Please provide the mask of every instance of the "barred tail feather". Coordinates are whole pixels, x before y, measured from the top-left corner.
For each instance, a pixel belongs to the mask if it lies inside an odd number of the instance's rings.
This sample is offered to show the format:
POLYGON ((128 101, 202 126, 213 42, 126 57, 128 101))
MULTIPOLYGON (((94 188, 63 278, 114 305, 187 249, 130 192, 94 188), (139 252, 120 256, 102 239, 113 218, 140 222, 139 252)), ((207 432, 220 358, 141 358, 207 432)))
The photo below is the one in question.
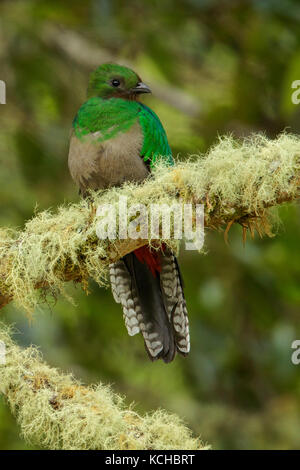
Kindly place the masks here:
POLYGON ((183 283, 178 263, 176 258, 169 250, 162 259, 162 268, 160 278, 161 285, 166 309, 168 313, 169 319, 173 326, 177 351, 183 355, 187 355, 190 350, 190 344, 189 325, 187 309, 183 289, 183 283))
POLYGON ((119 261, 110 265, 110 277, 112 292, 116 302, 121 304, 123 311, 123 316, 127 330, 130 336, 140 333, 139 322, 142 318, 141 311, 137 295, 134 288, 132 285, 131 280, 123 260, 119 260, 119 261))
POLYGON ((144 261, 141 252, 129 254, 117 262, 110 265, 110 277, 113 295, 116 301, 121 304, 126 327, 130 336, 141 332, 143 336, 146 350, 151 360, 162 359, 166 362, 171 362, 174 358, 177 351, 183 355, 187 355, 190 349, 189 326, 181 276, 176 258, 168 249, 163 253, 155 254, 155 273, 152 266, 148 266, 150 257, 148 253, 144 261))

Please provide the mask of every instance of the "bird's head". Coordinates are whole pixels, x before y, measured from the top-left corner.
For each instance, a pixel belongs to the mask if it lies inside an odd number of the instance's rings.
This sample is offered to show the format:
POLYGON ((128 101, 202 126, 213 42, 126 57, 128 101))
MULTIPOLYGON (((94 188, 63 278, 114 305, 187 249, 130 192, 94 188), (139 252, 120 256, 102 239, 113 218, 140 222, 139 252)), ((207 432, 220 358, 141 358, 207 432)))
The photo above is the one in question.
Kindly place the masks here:
POLYGON ((151 93, 150 88, 142 82, 139 76, 134 71, 127 67, 118 65, 118 64, 107 63, 100 66, 91 74, 88 89, 88 98, 97 96, 99 97, 106 98, 117 97, 127 99, 137 99, 140 94, 145 93, 151 93))

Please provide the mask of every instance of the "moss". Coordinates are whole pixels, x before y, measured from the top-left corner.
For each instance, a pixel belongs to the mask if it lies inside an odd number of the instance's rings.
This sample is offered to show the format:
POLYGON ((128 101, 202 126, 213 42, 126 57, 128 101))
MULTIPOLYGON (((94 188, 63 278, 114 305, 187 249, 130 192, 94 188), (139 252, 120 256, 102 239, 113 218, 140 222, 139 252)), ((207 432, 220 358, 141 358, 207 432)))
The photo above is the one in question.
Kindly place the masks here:
MULTIPOLYGON (((27 222, 22 232, 3 229, 0 232, 0 294, 13 297, 16 303, 31 313, 40 300, 37 287, 47 288, 54 295, 65 294, 64 285, 66 280, 71 279, 80 281, 85 289, 89 278, 93 278, 100 285, 107 285, 107 270, 113 251, 118 252, 117 241, 99 240, 96 235, 96 209, 99 204, 118 204, 120 195, 128 197, 128 205, 141 203, 147 206, 152 203, 172 205, 179 198, 184 202, 205 203, 205 225, 212 228, 227 227, 226 235, 232 223, 240 223, 243 227, 244 239, 248 228, 253 236, 255 229, 261 235, 271 235, 274 222, 274 212, 271 208, 285 201, 294 200, 299 195, 300 138, 292 135, 284 134, 272 141, 261 135, 256 135, 242 141, 237 141, 230 137, 224 137, 205 155, 190 157, 187 161, 170 168, 159 162, 150 177, 142 185, 127 184, 120 188, 114 188, 91 195, 93 203, 87 200, 59 207, 55 213, 43 211, 27 222)), ((178 244, 171 240, 162 238, 158 240, 149 240, 150 244, 166 243, 176 250, 178 244)))
POLYGON ((100 384, 95 386, 85 387, 77 381, 70 375, 65 375, 56 369, 50 367, 43 362, 41 355, 37 349, 33 347, 22 349, 13 342, 10 331, 4 324, 0 324, 0 340, 6 344, 6 365, 0 365, 0 392, 4 394, 9 405, 19 424, 22 435, 27 442, 49 449, 103 449, 121 450, 132 449, 199 449, 203 448, 201 441, 193 437, 187 427, 175 416, 163 411, 158 411, 141 418, 131 407, 126 408, 123 399, 112 391, 110 387, 100 384))
MULTIPOLYGON (((128 205, 138 202, 147 205, 154 203, 171 205, 179 200, 205 204, 205 225, 212 228, 226 227, 226 236, 233 223, 241 223, 244 239, 248 228, 253 236, 255 229, 261 235, 271 235, 274 222, 273 207, 299 197, 300 139, 295 136, 283 134, 272 142, 260 134, 239 142, 230 137, 223 138, 205 155, 195 156, 173 168, 158 163, 151 177, 140 185, 129 184, 93 194, 89 200, 61 207, 54 213, 47 211, 38 214, 26 224, 24 230, 19 232, 9 229, 0 229, 0 296, 12 296, 17 304, 30 312, 34 309, 40 298, 37 292, 37 287, 50 289, 54 296, 64 292, 65 280, 72 279, 78 281, 86 288, 88 277, 94 278, 101 286, 106 284, 107 268, 113 253, 118 253, 119 247, 117 241, 98 240, 96 233, 96 209, 99 204, 117 204, 120 196, 128 196, 128 205)), ((44 363, 36 348, 21 349, 12 341, 9 331, 4 325, 0 325, 0 339, 7 345, 7 364, 0 367, 0 388, 17 418, 24 439, 44 447, 54 449, 194 449, 201 448, 200 441, 192 437, 189 431, 177 417, 160 410, 143 418, 125 407, 123 400, 106 386, 84 387, 71 376, 62 374, 44 363)), ((178 243, 161 238, 148 241, 156 246, 164 242, 176 249, 178 243)))

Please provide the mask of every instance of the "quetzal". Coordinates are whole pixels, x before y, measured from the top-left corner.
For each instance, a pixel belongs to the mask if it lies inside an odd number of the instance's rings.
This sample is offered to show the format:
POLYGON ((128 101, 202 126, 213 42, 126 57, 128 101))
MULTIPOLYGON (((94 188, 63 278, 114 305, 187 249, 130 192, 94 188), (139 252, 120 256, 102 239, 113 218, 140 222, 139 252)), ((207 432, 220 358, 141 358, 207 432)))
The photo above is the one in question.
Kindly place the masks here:
MULTIPOLYGON (((88 99, 80 108, 73 122, 68 162, 71 176, 78 185, 83 198, 90 189, 94 190, 118 186, 130 181, 140 182, 147 178, 158 157, 162 157, 170 165, 174 164, 172 154, 165 131, 157 115, 148 107, 139 101, 140 94, 152 92, 134 71, 126 67, 115 64, 103 64, 91 74, 88 89, 88 99)), ((130 336, 142 332, 146 350, 151 360, 162 358, 166 363, 172 361, 177 351, 183 355, 187 355, 190 348, 188 318, 181 277, 176 258, 170 250, 165 248, 158 252, 145 246, 134 251, 110 266, 110 279, 114 299, 122 305, 124 320, 130 336)))

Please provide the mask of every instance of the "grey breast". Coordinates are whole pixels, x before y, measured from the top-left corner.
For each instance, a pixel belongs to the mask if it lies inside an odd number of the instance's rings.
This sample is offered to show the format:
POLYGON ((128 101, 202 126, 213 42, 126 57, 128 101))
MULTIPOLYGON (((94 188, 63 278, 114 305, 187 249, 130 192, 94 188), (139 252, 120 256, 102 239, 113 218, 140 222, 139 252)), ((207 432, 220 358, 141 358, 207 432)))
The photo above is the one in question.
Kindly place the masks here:
POLYGON ((86 136, 81 140, 73 133, 70 140, 70 145, 68 161, 69 168, 71 175, 83 194, 89 189, 97 190, 120 185, 127 181, 140 181, 146 178, 149 172, 143 160, 140 155, 143 142, 143 135, 139 123, 135 123, 127 132, 120 132, 112 138, 101 142, 98 141, 102 134, 99 132, 86 136))

